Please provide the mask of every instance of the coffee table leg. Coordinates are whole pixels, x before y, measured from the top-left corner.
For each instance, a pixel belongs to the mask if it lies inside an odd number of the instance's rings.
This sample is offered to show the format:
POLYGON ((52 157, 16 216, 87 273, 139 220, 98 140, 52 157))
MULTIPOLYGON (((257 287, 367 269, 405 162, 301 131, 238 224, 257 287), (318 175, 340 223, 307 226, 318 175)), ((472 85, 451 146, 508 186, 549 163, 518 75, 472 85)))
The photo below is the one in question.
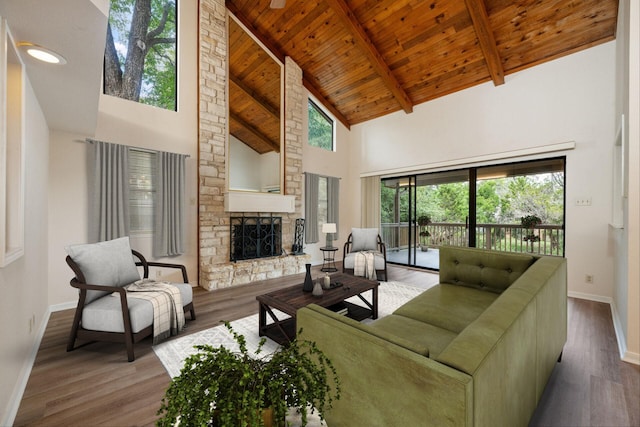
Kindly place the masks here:
POLYGON ((378 317, 378 287, 374 287, 372 290, 372 319, 377 319, 378 317))
POLYGON ((266 313, 265 306, 262 302, 259 305, 259 336, 263 336, 264 334, 264 330, 266 326, 266 313))

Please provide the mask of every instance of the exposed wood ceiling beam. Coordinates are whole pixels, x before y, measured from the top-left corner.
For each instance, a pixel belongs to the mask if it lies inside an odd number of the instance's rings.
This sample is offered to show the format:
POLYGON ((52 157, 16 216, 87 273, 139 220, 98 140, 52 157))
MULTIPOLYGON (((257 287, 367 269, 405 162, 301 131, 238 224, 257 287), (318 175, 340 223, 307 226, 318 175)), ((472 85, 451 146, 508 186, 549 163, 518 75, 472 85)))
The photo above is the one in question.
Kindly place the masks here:
MULTIPOLYGON (((236 122, 241 126, 247 130, 254 137, 270 147, 276 152, 280 152, 280 146, 279 142, 274 141, 264 135, 258 130, 250 124, 234 113, 230 113, 230 119, 236 122)), ((236 138, 238 138, 235 134, 236 138)))
POLYGON ((313 82, 308 79, 303 72, 303 84, 309 92, 321 102, 323 106, 331 112, 337 120, 341 122, 347 129, 350 129, 351 124, 343 114, 332 104, 323 96, 319 89, 315 86, 313 82))
POLYGON ((229 80, 231 85, 233 85, 236 89, 241 91, 254 100, 256 105, 262 110, 273 117, 277 120, 279 120, 280 116, 279 110, 270 104, 266 99, 262 97, 253 89, 246 85, 235 76, 230 76, 229 80))
MULTIPOLYGON (((225 4, 227 8, 246 28, 250 30, 253 35, 283 64, 285 63, 285 54, 279 50, 276 45, 272 42, 270 38, 260 32, 240 11, 230 0, 226 0, 225 4)), ((350 123, 346 118, 319 90, 311 81, 303 77, 303 84, 316 98, 320 102, 346 127, 350 130, 350 123)))
POLYGON ((465 0, 466 6, 472 20, 474 28, 490 74, 495 86, 504 84, 504 71, 501 59, 499 55, 493 31, 491 27, 486 9, 483 0, 465 0))
POLYGON ((413 103, 391 71, 384 59, 366 33, 364 29, 344 0, 326 0, 334 12, 353 35, 356 43, 363 51, 370 61, 375 70, 379 75, 391 92, 403 110, 407 113, 413 112, 413 103))

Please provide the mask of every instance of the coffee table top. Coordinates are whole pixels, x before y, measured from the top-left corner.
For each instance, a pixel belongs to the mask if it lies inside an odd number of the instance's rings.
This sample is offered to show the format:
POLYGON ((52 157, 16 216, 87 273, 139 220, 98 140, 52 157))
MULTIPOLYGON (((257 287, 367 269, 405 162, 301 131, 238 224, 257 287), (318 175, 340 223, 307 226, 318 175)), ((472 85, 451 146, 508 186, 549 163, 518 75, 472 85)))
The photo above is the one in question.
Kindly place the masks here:
POLYGON ((337 283, 342 283, 342 286, 332 289, 325 289, 323 295, 320 297, 313 296, 311 292, 303 292, 303 283, 258 296, 255 298, 262 303, 286 313, 290 316, 295 317, 297 310, 311 304, 315 304, 326 307, 339 303, 350 297, 360 294, 369 290, 377 289, 379 282, 369 280, 365 278, 342 273, 330 274, 332 284, 337 283))

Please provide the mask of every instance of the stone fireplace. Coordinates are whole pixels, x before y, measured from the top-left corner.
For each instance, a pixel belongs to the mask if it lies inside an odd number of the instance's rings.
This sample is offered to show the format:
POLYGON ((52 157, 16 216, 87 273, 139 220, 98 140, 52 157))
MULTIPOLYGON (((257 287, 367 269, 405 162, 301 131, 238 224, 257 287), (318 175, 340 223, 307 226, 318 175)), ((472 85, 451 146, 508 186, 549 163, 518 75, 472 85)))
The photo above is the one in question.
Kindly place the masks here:
POLYGON ((289 58, 285 58, 284 71, 285 110, 284 137, 284 182, 283 195, 294 196, 294 207, 286 212, 228 212, 225 208, 225 199, 227 195, 226 169, 227 107, 226 103, 227 61, 227 40, 226 9, 224 0, 200 0, 199 27, 199 182, 199 286, 210 290, 298 273, 305 271, 304 264, 311 261, 308 255, 295 256, 282 254, 266 258, 260 258, 231 262, 231 217, 248 216, 261 217, 280 216, 281 245, 286 253, 290 252, 293 242, 296 218, 302 217, 302 120, 306 100, 302 80, 302 70, 289 58))

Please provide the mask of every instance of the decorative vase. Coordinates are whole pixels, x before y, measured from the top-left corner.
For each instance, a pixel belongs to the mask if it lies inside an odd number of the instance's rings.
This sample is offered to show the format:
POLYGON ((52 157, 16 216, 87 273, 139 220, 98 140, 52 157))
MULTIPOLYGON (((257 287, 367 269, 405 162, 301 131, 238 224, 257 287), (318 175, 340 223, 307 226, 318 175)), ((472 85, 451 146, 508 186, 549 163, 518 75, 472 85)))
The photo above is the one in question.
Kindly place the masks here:
POLYGON ((310 264, 305 264, 306 270, 305 281, 304 279, 303 290, 305 292, 312 292, 314 287, 313 282, 311 275, 311 264, 309 263, 310 264))
POLYGON ((317 281, 314 286, 313 288, 312 295, 316 297, 320 297, 322 296, 324 292, 320 281, 317 281))

